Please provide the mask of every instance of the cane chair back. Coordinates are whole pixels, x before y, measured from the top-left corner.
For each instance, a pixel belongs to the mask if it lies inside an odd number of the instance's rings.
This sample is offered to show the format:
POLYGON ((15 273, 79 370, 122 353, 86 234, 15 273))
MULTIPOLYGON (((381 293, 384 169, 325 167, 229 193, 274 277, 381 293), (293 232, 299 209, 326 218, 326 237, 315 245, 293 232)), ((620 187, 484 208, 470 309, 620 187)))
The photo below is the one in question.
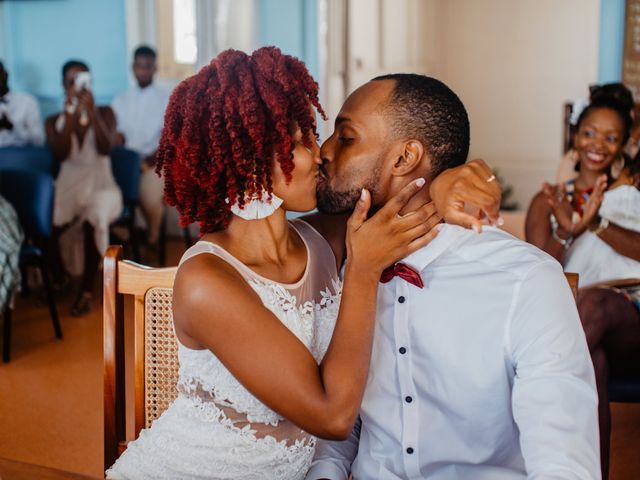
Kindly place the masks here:
POLYGON ((150 268, 122 259, 122 246, 110 246, 104 258, 104 441, 104 461, 105 469, 111 466, 126 447, 127 443, 137 437, 142 429, 150 426, 166 409, 177 396, 176 387, 178 376, 177 342, 173 328, 172 309, 172 289, 177 267, 165 268, 150 268), (124 299, 126 295, 133 296, 133 318, 125 318, 124 299), (127 382, 125 378, 125 357, 133 359, 133 381, 127 382), (131 412, 127 409, 125 392, 132 387, 134 401, 131 412), (132 413, 134 420, 134 432, 127 432, 126 420, 132 413), (132 335, 125 336, 125 328, 132 328, 132 335))

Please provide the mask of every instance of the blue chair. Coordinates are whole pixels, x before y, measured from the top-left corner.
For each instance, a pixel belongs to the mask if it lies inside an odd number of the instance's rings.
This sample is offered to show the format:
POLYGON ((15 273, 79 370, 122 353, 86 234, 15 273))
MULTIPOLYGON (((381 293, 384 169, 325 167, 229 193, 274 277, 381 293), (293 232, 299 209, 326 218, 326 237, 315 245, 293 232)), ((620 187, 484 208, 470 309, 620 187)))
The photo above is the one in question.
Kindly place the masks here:
POLYGON ((0 148, 0 170, 13 169, 29 169, 48 174, 53 176, 57 176, 57 171, 59 166, 57 162, 54 162, 51 152, 48 147, 23 146, 21 147, 8 147, 0 148))
POLYGON ((124 206, 123 212, 121 216, 113 225, 125 225, 129 232, 129 240, 132 248, 133 258, 136 262, 140 262, 140 250, 137 236, 135 230, 135 210, 139 201, 139 192, 141 160, 140 156, 137 152, 121 147, 115 147, 112 151, 111 158, 112 171, 114 178, 122 193, 124 206))
MULTIPOLYGON (((25 234, 25 242, 20 253, 20 260, 21 266, 32 264, 38 267, 42 276, 55 335, 58 339, 62 339, 62 332, 56 307, 46 257, 46 252, 52 230, 52 220, 54 197, 54 183, 52 175, 31 170, 16 169, 0 170, 0 193, 15 209, 25 234)), ((4 314, 3 359, 6 363, 10 360, 11 314, 7 307, 4 314)))

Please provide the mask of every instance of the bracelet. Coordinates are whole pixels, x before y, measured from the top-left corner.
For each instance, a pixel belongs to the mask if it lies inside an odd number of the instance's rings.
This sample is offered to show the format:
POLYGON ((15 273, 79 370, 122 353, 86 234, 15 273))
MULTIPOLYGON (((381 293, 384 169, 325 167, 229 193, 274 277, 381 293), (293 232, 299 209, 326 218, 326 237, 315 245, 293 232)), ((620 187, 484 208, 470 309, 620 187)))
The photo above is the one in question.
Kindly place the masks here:
POLYGON ((598 235, 608 228, 609 224, 609 220, 605 218, 601 218, 600 222, 598 226, 593 232, 596 235, 598 235))
POLYGON ((573 237, 571 236, 566 239, 562 239, 557 233, 557 229, 553 229, 552 231, 552 235, 553 239, 563 246, 567 250, 571 245, 573 241, 573 237))
POLYGON ((570 247, 573 241, 573 236, 570 235, 567 239, 564 239, 559 236, 557 232, 559 224, 554 214, 550 214, 550 220, 552 231, 551 229, 552 238, 556 241, 566 249, 570 247))

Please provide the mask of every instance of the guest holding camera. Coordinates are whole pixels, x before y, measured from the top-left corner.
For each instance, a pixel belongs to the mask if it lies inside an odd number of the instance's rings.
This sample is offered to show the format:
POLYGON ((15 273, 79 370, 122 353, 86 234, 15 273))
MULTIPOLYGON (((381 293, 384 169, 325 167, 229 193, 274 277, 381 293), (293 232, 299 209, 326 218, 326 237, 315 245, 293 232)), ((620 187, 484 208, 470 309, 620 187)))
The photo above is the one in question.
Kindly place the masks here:
POLYGON ((42 145, 44 141, 44 133, 39 108, 36 99, 27 93, 10 91, 8 83, 9 75, 1 61, 0 64, 0 147, 32 145, 42 145))
POLYGON ((61 162, 61 169, 56 182, 53 223, 54 227, 53 272, 58 284, 67 282, 68 277, 60 256, 60 235, 71 227, 78 227, 75 235, 70 234, 74 249, 82 243, 83 261, 81 289, 70 313, 76 317, 89 313, 92 305, 94 285, 100 258, 107 249, 109 238, 109 225, 121 214, 123 197, 113 177, 109 155, 114 142, 116 121, 112 109, 107 106, 96 106, 91 89, 91 79, 88 67, 83 61, 71 60, 64 64, 62 71, 65 94, 64 110, 48 118, 46 122, 46 134, 55 159, 61 162))

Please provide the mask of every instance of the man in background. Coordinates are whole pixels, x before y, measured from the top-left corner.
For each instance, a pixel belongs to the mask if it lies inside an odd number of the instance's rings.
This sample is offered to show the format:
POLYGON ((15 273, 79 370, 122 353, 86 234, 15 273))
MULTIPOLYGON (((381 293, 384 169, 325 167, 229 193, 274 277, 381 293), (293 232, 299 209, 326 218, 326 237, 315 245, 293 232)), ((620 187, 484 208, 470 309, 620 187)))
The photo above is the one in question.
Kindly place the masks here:
POLYGON ((156 252, 164 210, 162 199, 163 195, 163 181, 155 174, 156 154, 170 92, 153 82, 156 71, 156 53, 151 47, 143 45, 135 49, 132 68, 137 84, 113 100, 112 107, 116 115, 118 133, 116 143, 139 153, 141 157, 140 205, 148 228, 147 238, 149 247, 148 252, 156 252))
POLYGON ((0 147, 35 145, 39 146, 43 144, 45 137, 39 109, 36 99, 27 93, 9 91, 8 80, 9 76, 2 62, 0 62, 0 147))

